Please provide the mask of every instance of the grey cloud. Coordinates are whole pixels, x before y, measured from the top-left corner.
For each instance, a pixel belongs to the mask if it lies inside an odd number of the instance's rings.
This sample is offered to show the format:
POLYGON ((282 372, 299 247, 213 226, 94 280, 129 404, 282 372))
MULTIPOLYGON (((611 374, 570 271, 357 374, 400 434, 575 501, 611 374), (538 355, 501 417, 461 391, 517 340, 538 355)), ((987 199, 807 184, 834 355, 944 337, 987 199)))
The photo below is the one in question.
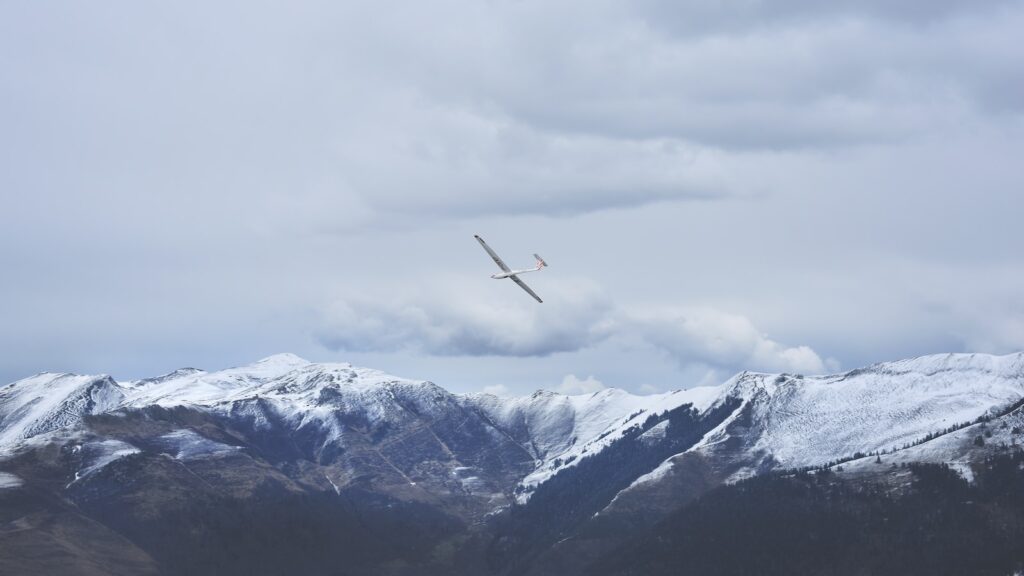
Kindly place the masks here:
MULTIPOLYGON (((365 135, 341 151, 338 165, 351 189, 365 191, 368 205, 388 213, 437 214, 465 217, 475 215, 542 213, 553 216, 570 215, 617 207, 640 205, 660 200, 711 199, 730 195, 723 183, 723 162, 713 154, 702 155, 694 146, 658 140, 634 141, 578 134, 567 135, 535 130, 510 122, 456 109, 433 107, 429 110, 394 110, 410 120, 386 129, 367 126, 365 135)), ((418 106, 403 101, 400 105, 418 106)))
POLYGON ((461 298, 455 302, 442 295, 430 300, 383 302, 360 298, 336 302, 326 313, 326 325, 319 330, 318 339, 329 348, 357 351, 393 351, 410 349, 436 355, 544 356, 561 352, 575 352, 602 339, 610 307, 606 299, 591 290, 570 289, 553 292, 562 304, 553 310, 532 307, 497 305, 486 300, 461 298))
POLYGON ((1006 284, 997 290, 988 290, 989 294, 987 298, 967 301, 950 306, 937 306, 934 312, 947 318, 948 325, 955 326, 954 335, 962 341, 965 349, 974 352, 1005 354, 1024 350, 1024 301, 1015 290, 1020 290, 1022 281, 1005 280, 1006 284))
MULTIPOLYGON (((518 3, 487 6, 456 1, 388 10, 357 4, 301 3, 284 12, 250 6, 242 23, 233 8, 203 6, 203 18, 191 17, 198 4, 94 10, 68 6, 65 20, 43 5, 6 8, 0 63, 13 79, 1 94, 7 138, 0 139, 0 185, 19 194, 22 214, 49 210, 51 219, 91 233, 117 215, 119 229, 138 233, 142 241, 187 225, 337 231, 373 225, 393 214, 465 218, 517 214, 573 215, 669 200, 726 198, 751 192, 732 176, 750 151, 795 150, 892 142, 967 123, 985 110, 1020 111, 1021 101, 1012 85, 1023 62, 1015 40, 1024 13, 1018 3, 1003 4, 1006 14, 943 1, 930 8, 916 1, 907 13, 970 14, 976 19, 947 19, 920 29, 846 20, 809 2, 745 3, 722 14, 761 21, 777 12, 815 14, 821 21, 760 30, 735 30, 707 37, 667 37, 650 30, 649 21, 669 21, 665 6, 628 7, 614 3, 518 3), (32 32, 45 22, 59 43, 32 32)), ((717 3, 688 2, 675 9, 712 20, 717 3)), ((26 222, 9 211, 14 226, 26 222)))
MULTIPOLYGON (((1 95, 7 136, 0 141, 0 185, 23 196, 23 213, 50 209, 53 220, 93 232, 89 225, 115 215, 134 232, 173 233, 173 224, 232 227, 236 225, 349 230, 393 213, 462 217, 535 213, 570 215, 672 199, 708 199, 730 193, 720 185, 722 167, 685 143, 571 133, 529 125, 486 103, 491 99, 483 79, 464 69, 458 79, 443 71, 477 48, 439 40, 436 28, 419 26, 421 18, 437 17, 434 9, 410 7, 387 14, 312 2, 281 14, 263 7, 246 6, 252 25, 237 21, 237 10, 203 6, 203 18, 192 18, 188 3, 149 11, 136 6, 92 11, 70 6, 66 19, 52 19, 51 7, 20 7, 3 18, 0 63, 12 79, 1 95), (63 40, 57 44, 31 32, 44 23, 63 40)), ((502 71, 532 84, 538 80, 522 76, 523 63, 499 47, 461 64, 480 67, 480 76, 502 71)), ((452 19, 471 19, 452 33, 454 38, 473 43, 479 26, 494 26, 502 12, 460 14, 465 6, 451 4, 452 19)), ((544 85, 524 86, 524 92, 546 92, 544 85)))
POLYGON ((654 27, 677 35, 705 35, 741 32, 747 30, 794 23, 846 18, 867 18, 913 25, 928 25, 940 20, 952 17, 997 11, 1001 7, 1014 4, 1014 0, 998 0, 990 2, 973 2, 969 0, 908 0, 897 2, 881 0, 837 0, 830 2, 817 2, 813 0, 751 0, 739 3, 724 3, 711 0, 692 0, 677 2, 670 0, 641 0, 632 5, 654 27))
POLYGON ((663 308, 624 313, 621 328, 625 333, 636 333, 643 340, 667 353, 682 365, 699 363, 720 367, 747 367, 754 370, 820 374, 839 367, 833 362, 827 365, 814 350, 807 346, 787 346, 766 336, 746 317, 709 308, 663 308))
MULTIPOLYGON (((523 122, 556 130, 601 134, 623 138, 669 138, 728 149, 788 149, 834 147, 904 140, 1013 106, 1004 84, 1020 66, 1020 52, 1003 48, 1015 35, 1011 27, 989 22, 980 27, 954 22, 922 30, 833 21, 815 25, 728 36, 677 41, 628 34, 620 46, 604 35, 580 41, 592 49, 577 49, 566 55, 563 78, 546 93, 518 98, 500 82, 493 98, 523 122)), ((1020 23, 1020 10, 1006 17, 1020 23)))
MULTIPOLYGON (((660 138, 730 149, 793 149, 883 143, 906 139, 1009 108, 1016 100, 1005 84, 1020 67, 1021 51, 1012 48, 1024 11, 1020 1, 979 7, 965 3, 915 3, 909 8, 891 8, 876 2, 862 8, 851 2, 836 10, 804 2, 713 4, 730 18, 765 22, 779 12, 805 16, 774 27, 718 31, 706 35, 678 37, 652 33, 649 20, 668 21, 660 14, 652 18, 648 10, 611 3, 580 3, 552 8, 549 3, 528 2, 486 13, 471 12, 475 31, 443 43, 406 25, 407 64, 394 73, 417 78, 418 90, 438 101, 504 115, 535 130, 626 139, 660 138), (899 26, 887 21, 848 17, 852 14, 892 14, 929 25, 899 26), (450 86, 470 82, 475 90, 452 93, 450 86)), ((710 2, 671 3, 679 11, 713 9, 710 2)), ((423 15, 415 11, 398 16, 398 21, 418 21, 423 15)), ((391 23, 370 25, 378 39, 391 23)))
POLYGON ((591 375, 581 379, 574 374, 568 374, 563 379, 561 384, 557 387, 556 391, 565 394, 570 395, 587 394, 597 392, 607 387, 603 383, 591 375))
POLYGON ((413 351, 436 355, 475 356, 543 356, 563 352, 575 352, 609 340, 617 340, 627 347, 631 341, 651 346, 665 353, 683 367, 695 364, 736 370, 745 369, 814 373, 826 372, 826 364, 810 347, 784 345, 763 335, 748 318, 708 308, 689 309, 660 307, 640 309, 614 307, 598 290, 562 287, 554 291, 556 305, 538 306, 532 304, 495 307, 488 302, 463 299, 455 304, 443 298, 400 300, 396 303, 362 299, 339 301, 325 315, 329 319, 317 334, 321 342, 332 349, 355 351, 413 351))

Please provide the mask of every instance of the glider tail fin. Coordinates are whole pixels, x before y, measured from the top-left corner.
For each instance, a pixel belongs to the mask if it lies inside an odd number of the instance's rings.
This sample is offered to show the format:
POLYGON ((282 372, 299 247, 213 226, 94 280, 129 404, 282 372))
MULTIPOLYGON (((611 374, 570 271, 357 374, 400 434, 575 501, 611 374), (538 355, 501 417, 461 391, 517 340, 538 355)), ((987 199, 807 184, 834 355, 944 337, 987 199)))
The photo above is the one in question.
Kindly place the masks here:
POLYGON ((537 254, 534 254, 537 264, 536 269, 539 270, 543 268, 548 266, 546 262, 537 254))

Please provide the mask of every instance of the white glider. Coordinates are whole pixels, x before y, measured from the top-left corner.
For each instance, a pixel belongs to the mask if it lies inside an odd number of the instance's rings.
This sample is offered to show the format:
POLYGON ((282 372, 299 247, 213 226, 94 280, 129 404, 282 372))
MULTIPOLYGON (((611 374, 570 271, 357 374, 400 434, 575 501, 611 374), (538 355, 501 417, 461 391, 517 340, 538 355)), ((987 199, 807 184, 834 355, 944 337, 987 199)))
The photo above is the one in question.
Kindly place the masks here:
POLYGON ((503 272, 491 275, 492 279, 500 279, 509 278, 518 285, 540 303, 544 301, 517 276, 517 275, 532 272, 538 271, 548 266, 546 263, 539 255, 534 254, 536 261, 536 266, 533 268, 518 270, 511 270, 502 260, 485 242, 479 235, 473 235, 502 271, 503 272))

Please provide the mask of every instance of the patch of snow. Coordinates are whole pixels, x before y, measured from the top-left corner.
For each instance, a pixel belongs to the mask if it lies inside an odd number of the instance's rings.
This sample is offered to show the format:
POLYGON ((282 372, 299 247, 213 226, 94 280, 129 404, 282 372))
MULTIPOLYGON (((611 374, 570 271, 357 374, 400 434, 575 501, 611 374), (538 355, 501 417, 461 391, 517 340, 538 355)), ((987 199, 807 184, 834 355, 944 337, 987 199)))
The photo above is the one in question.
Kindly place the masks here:
POLYGON ((674 465, 671 458, 668 458, 652 471, 637 478, 630 487, 636 486, 657 481, 661 479, 671 471, 674 465))
POLYGON ((482 479, 476 476, 471 476, 459 479, 462 487, 467 493, 479 493, 488 491, 486 482, 482 479))
POLYGON ((5 472, 0 472, 0 489, 16 488, 22 486, 23 482, 20 478, 13 474, 5 472))
POLYGON ((665 438, 670 424, 669 420, 665 420, 660 422, 643 433, 637 438, 642 442, 653 444, 659 442, 665 438))
POLYGON ((958 461, 949 462, 950 468, 957 472, 963 479, 970 483, 974 483, 974 474, 968 462, 958 461))
POLYGON ((75 481, 85 477, 101 469, 117 460, 141 452, 138 448, 120 440, 109 439, 87 443, 82 444, 83 466, 76 474, 75 481))
POLYGON ((240 448, 208 439, 191 430, 181 429, 162 435, 158 439, 175 458, 181 460, 188 460, 205 457, 225 455, 237 452, 240 448))
POLYGON ((339 487, 329 476, 325 471, 324 475, 325 479, 329 482, 332 487, 337 495, 341 495, 341 491, 339 487))

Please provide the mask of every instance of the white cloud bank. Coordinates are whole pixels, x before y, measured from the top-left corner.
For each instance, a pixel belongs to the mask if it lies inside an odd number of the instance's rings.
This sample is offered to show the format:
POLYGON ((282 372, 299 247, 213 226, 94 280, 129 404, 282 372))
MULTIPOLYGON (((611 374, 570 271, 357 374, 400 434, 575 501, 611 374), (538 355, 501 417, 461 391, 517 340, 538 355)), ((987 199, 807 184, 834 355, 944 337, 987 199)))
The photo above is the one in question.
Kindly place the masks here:
POLYGON ((439 356, 545 356, 556 353, 577 351, 605 339, 608 330, 607 323, 614 315, 610 303, 593 289, 551 290, 550 293, 563 295, 558 306, 534 306, 507 305, 467 293, 455 298, 444 294, 426 295, 399 301, 357 298, 338 301, 328 310, 326 323, 317 336, 328 348, 362 352, 412 350, 439 356))
POLYGON ((483 393, 501 397, 510 396, 511 392, 508 387, 502 384, 495 384, 483 387, 483 393))
POLYGON ((825 363, 817 353, 808 346, 790 346, 777 342, 763 333, 747 317, 710 308, 657 308, 636 312, 623 313, 620 320, 626 333, 637 335, 646 342, 666 352, 681 364, 702 363, 714 366, 747 368, 757 370, 808 373, 823 373, 826 368, 825 363))
MULTIPOLYGON (((836 367, 805 345, 791 346, 770 338, 744 316, 710 308, 658 307, 637 308, 613 305, 599 290, 566 287, 547 288, 546 293, 557 296, 538 306, 531 302, 497 306, 488 300, 431 298, 427 295, 396 301, 349 299, 334 303, 316 337, 329 349, 360 352, 415 352, 438 356, 487 356, 532 357, 575 352, 606 342, 615 342, 625 347, 637 345, 653 347, 683 366, 698 365, 734 370, 744 369, 817 374, 836 367)), ((581 379, 570 373, 558 389, 567 393, 589 393, 604 386, 592 377, 581 379)))
POLYGON ((573 374, 569 374, 564 377, 562 383, 555 391, 568 395, 588 394, 599 391, 607 387, 592 375, 582 379, 573 374))

